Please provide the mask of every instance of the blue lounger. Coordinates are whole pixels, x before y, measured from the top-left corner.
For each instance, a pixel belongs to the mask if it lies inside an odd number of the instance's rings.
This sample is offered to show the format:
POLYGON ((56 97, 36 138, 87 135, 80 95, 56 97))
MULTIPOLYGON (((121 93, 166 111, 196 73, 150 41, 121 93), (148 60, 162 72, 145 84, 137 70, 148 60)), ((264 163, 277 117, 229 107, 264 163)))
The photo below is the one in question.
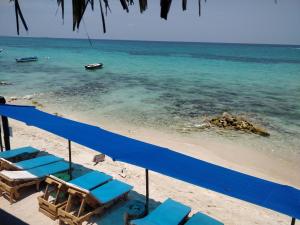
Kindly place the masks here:
POLYGON ((91 190, 107 182, 112 179, 112 176, 106 174, 98 171, 93 171, 67 182, 67 184, 76 186, 82 189, 91 190))
POLYGON ((8 151, 0 152, 0 158, 7 159, 13 158, 24 155, 29 154, 36 154, 41 151, 32 147, 28 146, 29 147, 24 147, 13 149, 8 151))
POLYGON ((102 213, 104 210, 120 200, 121 199, 126 199, 126 197, 129 192, 133 187, 125 183, 118 180, 113 180, 101 186, 96 188, 89 192, 80 191, 69 189, 70 194, 66 205, 58 209, 58 217, 61 223, 62 222, 80 225, 85 221, 89 219, 93 215, 102 213), (72 200, 73 196, 80 196, 81 202, 80 207, 76 210, 72 204, 72 200), (89 205, 89 207, 85 207, 85 205, 89 205))
POLYGON ((4 160, 1 162, 3 163, 2 167, 6 168, 4 169, 15 170, 27 170, 35 168, 41 166, 56 162, 61 161, 64 159, 53 155, 47 155, 45 156, 37 157, 32 159, 24 160, 17 163, 12 163, 8 161, 4 160))
POLYGON ((133 220, 129 223, 132 225, 177 225, 179 224, 187 217, 191 210, 191 208, 187 206, 173 200, 169 198, 160 205, 153 211, 145 217, 140 219, 133 220))
POLYGON ((224 224, 206 215, 202 213, 199 212, 195 214, 188 220, 188 222, 184 224, 186 225, 224 225, 224 224))
POLYGON ((62 161, 57 162, 53 163, 27 170, 17 171, 10 171, 4 170, 0 172, 0 192, 8 196, 11 203, 20 196, 19 189, 28 186, 36 185, 38 191, 39 189, 40 182, 44 180, 46 176, 57 173, 67 171, 69 168, 69 163, 62 161))
POLYGON ((103 205, 108 203, 116 199, 117 199, 126 193, 127 193, 133 188, 132 186, 118 180, 112 180, 106 184, 95 189, 90 192, 90 193, 99 203, 103 205))
POLYGON ((49 176, 46 180, 47 185, 45 192, 42 196, 38 197, 39 207, 39 211, 54 220, 57 219, 57 212, 60 207, 66 204, 67 198, 67 191, 69 188, 82 189, 89 191, 106 183, 112 179, 112 177, 104 173, 97 171, 93 171, 72 180, 68 182, 66 182, 53 176, 49 176))

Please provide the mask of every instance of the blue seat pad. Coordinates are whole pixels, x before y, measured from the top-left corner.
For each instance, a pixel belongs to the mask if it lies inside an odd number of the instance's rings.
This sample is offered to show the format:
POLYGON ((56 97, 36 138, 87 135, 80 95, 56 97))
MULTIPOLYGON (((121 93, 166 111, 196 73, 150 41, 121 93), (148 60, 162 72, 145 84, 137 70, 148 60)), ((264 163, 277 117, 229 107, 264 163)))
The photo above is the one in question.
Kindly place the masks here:
POLYGON ((175 201, 171 199, 167 199, 153 211, 147 216, 141 219, 134 220, 130 223, 136 225, 177 225, 188 215, 191 210, 191 208, 181 203, 175 201))
POLYGON ((36 149, 32 147, 28 146, 29 147, 24 147, 13 149, 8 151, 0 152, 0 158, 8 159, 11 158, 27 153, 36 153, 40 151, 41 150, 36 149))
POLYGON ((62 159, 64 158, 60 158, 56 156, 52 155, 47 155, 45 156, 37 157, 32 159, 26 160, 16 163, 14 163, 14 165, 21 169, 26 170, 30 169, 44 165, 46 165, 55 162, 64 160, 62 159))
POLYGON ((113 180, 91 191, 92 196, 99 201, 99 203, 105 204, 106 203, 110 202, 110 201, 115 199, 130 191, 133 187, 130 185, 125 183, 118 180, 113 180))
POLYGON ((88 190, 90 190, 112 179, 112 177, 104 173, 97 171, 93 171, 70 181, 68 182, 75 185, 81 188, 88 190))
POLYGON ((188 220, 188 222, 184 224, 187 225, 225 225, 219 221, 216 220, 216 219, 209 217, 209 216, 199 212, 195 214, 188 220))
POLYGON ((49 175, 65 171, 69 169, 69 163, 68 163, 65 161, 60 161, 58 162, 57 162, 45 165, 28 170, 28 172, 40 178, 42 178, 49 175))

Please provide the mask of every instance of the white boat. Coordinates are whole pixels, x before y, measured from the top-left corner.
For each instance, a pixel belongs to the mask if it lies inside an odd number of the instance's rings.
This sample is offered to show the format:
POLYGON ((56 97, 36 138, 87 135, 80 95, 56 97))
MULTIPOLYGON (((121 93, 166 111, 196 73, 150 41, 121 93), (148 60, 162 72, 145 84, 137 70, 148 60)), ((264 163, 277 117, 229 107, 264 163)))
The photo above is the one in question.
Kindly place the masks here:
POLYGON ((85 65, 85 68, 90 70, 99 69, 103 68, 103 64, 101 63, 93 63, 95 64, 91 64, 85 65))

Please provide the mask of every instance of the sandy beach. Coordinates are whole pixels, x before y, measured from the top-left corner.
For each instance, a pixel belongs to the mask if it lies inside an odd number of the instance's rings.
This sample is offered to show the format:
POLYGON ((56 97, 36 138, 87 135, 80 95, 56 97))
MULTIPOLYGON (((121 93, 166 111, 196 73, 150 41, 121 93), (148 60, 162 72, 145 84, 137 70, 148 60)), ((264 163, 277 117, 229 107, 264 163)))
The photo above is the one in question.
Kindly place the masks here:
MULTIPOLYGON (((228 142, 220 142, 209 139, 200 140, 191 136, 186 136, 178 134, 169 134, 154 130, 134 127, 109 121, 104 121, 100 124, 93 124, 117 133, 175 150, 191 156, 249 174, 277 182, 300 188, 300 179, 296 172, 300 170, 298 165, 297 169, 294 163, 291 167, 289 162, 261 152, 228 142)), ((150 201, 152 209, 167 198, 172 198, 185 204, 192 208, 192 213, 199 211, 203 212, 229 225, 241 224, 245 225, 262 224, 289 224, 291 218, 257 206, 177 180, 150 171, 150 201)), ((130 193, 129 200, 139 200, 143 201, 145 192, 144 169, 120 162, 113 162, 110 158, 106 157, 105 161, 96 165, 91 161, 97 152, 73 143, 72 148, 73 163, 92 169, 102 171, 111 175, 134 186, 134 190, 130 193)), ((11 143, 13 148, 29 145, 68 159, 67 141, 63 139, 33 127, 29 127, 22 123, 10 119, 10 125, 13 129, 13 137, 11 143)), ((2 209, 16 216, 29 224, 59 224, 38 212, 37 198, 41 193, 30 193, 12 206, 6 199, 0 198, 0 205, 2 209)), ((126 203, 114 207, 104 214, 93 218, 92 224, 123 224, 123 215, 126 210, 126 203)), ((83 122, 88 122, 74 115, 62 115, 83 122)), ((54 112, 46 108, 45 111, 54 112)))

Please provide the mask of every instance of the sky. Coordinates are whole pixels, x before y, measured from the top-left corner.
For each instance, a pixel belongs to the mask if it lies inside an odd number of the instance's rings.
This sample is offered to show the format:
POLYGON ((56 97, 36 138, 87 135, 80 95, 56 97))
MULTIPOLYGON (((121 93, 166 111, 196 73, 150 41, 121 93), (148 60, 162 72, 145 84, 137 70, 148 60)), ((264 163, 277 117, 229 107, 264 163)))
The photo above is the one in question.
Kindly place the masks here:
MULTIPOLYGON (((20 37, 46 37, 69 38, 80 38, 105 39, 140 40, 171 41, 203 42, 242 43, 281 44, 295 44, 300 45, 300 0, 278 0, 277 4, 272 0, 207 0, 207 3, 202 2, 202 14, 200 18, 198 15, 198 5, 197 0, 188 0, 188 10, 184 12, 181 9, 181 0, 173 0, 167 22, 160 18, 160 0, 148 0, 148 10, 141 15, 139 11, 138 0, 135 0, 136 4, 130 7, 129 14, 122 10, 119 0, 110 0, 111 12, 106 16, 107 33, 103 35, 101 22, 99 2, 96 0, 95 11, 88 8, 83 21, 78 31, 72 31, 72 8, 70 0, 65 1, 65 20, 61 20, 61 14, 57 7, 56 0, 25 0, 19 1, 25 18, 29 27, 28 33, 21 26, 20 37)), ((7 0, 0 0, 0 36, 17 36, 13 2, 11 3, 7 0)))

